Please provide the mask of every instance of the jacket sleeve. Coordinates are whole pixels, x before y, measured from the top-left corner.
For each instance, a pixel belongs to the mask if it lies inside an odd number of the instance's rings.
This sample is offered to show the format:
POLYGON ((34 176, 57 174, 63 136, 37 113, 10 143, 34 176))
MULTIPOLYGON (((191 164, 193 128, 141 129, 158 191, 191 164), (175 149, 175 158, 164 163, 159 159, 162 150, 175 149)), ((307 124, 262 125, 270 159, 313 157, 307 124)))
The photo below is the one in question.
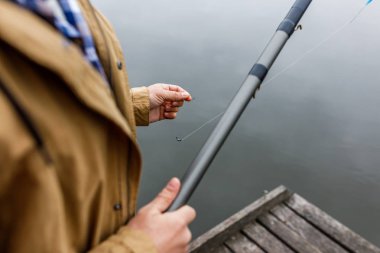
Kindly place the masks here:
POLYGON ((150 109, 149 94, 147 87, 139 87, 137 88, 132 88, 131 91, 131 95, 133 104, 133 108, 137 126, 148 126, 149 124, 149 113, 150 109))
POLYGON ((141 232, 127 228, 128 227, 123 227, 114 235, 113 235, 99 245, 92 249, 89 253, 158 253, 156 248, 153 242, 148 236, 141 232))

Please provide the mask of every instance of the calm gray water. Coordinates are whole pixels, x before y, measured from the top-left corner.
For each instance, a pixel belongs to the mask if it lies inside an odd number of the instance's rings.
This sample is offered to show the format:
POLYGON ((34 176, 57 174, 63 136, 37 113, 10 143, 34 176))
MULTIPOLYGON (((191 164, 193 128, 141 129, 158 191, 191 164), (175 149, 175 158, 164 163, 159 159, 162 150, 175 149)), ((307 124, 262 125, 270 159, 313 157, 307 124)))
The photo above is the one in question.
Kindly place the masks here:
MULTIPOLYGON (((221 150, 191 201, 199 216, 192 226, 194 236, 199 235, 261 196, 264 190, 270 190, 282 184, 303 196, 372 242, 380 246, 380 98, 380 47, 380 1, 374 1, 355 22, 271 83, 263 86, 256 100, 251 103, 221 150)), ((174 137, 185 135, 225 109, 253 64, 293 2, 293 0, 125 0, 95 0, 95 5, 109 17, 119 36, 125 52, 131 86, 147 85, 158 82, 178 84, 189 90, 196 99, 185 107, 176 121, 161 122, 139 130, 138 134, 144 157, 144 167, 139 205, 149 202, 173 175, 181 177, 211 131, 214 124, 207 126, 187 141, 178 143, 174 137)), ((364 4, 364 0, 319 0, 313 2, 302 22, 304 29, 295 33, 276 62, 268 78, 287 66, 295 59, 327 37, 352 18, 364 4)))

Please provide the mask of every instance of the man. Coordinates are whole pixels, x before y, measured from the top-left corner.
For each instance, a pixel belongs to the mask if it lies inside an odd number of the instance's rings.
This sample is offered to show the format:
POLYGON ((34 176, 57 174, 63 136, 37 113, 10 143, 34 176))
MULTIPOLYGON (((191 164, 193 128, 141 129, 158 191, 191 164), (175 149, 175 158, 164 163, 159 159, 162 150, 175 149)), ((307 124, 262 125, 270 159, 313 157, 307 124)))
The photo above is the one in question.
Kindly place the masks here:
POLYGON ((186 253, 191 236, 188 225, 195 217, 195 211, 187 205, 172 213, 164 213, 179 191, 180 183, 178 179, 172 179, 157 197, 136 214, 135 209, 141 166, 140 152, 135 137, 135 126, 148 124, 163 119, 174 119, 183 102, 192 100, 190 94, 179 86, 163 84, 157 84, 147 87, 129 89, 122 51, 111 27, 104 17, 93 8, 88 0, 0 0, 0 252, 22 253, 51 252, 173 253, 186 253))

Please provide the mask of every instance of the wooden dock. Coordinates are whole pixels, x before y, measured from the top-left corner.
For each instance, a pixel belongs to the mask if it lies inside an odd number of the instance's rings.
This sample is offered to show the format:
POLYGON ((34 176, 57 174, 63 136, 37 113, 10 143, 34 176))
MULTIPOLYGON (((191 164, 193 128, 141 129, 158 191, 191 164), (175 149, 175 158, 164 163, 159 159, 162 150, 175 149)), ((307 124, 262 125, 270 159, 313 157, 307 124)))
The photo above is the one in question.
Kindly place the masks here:
POLYGON ((376 247, 343 225, 309 202, 298 195, 291 192, 281 185, 255 202, 198 238, 191 243, 190 250, 191 253, 277 253, 288 253, 292 252, 307 253, 322 253, 326 252, 337 253, 380 253, 380 249, 376 247))

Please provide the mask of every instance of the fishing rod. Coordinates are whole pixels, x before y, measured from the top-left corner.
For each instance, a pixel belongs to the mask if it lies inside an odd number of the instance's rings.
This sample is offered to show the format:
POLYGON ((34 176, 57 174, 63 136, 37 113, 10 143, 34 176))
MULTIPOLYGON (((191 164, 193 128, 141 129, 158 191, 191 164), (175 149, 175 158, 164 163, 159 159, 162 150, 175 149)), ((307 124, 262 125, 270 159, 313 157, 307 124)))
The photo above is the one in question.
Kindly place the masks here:
POLYGON ((289 12, 279 26, 277 30, 256 63, 252 68, 239 90, 231 102, 217 125, 187 170, 182 180, 182 185, 179 193, 177 197, 167 211, 174 211, 187 203, 193 193, 207 171, 212 161, 244 111, 251 99, 254 98, 269 70, 280 53, 282 49, 295 30, 297 25, 309 6, 312 0, 296 0, 289 12))

